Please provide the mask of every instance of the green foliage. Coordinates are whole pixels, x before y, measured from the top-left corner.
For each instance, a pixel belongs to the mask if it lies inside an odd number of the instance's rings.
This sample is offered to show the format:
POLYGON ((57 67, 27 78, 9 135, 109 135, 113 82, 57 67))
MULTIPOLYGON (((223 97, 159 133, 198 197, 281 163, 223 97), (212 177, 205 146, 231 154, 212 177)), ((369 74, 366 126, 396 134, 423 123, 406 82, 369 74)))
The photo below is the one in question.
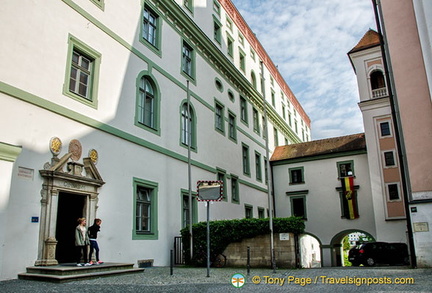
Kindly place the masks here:
POLYGON ((344 264, 345 267, 350 266, 352 266, 352 264, 348 259, 348 254, 344 252, 344 256, 343 254, 344 260, 343 258, 344 264))
POLYGON ((343 250, 345 251, 350 250, 351 246, 350 244, 348 235, 344 237, 343 240, 342 245, 343 243, 343 250))
MULTIPOLYGON (((270 233, 269 224, 269 219, 260 219, 252 218, 250 219, 244 219, 224 220, 210 221, 210 241, 211 245, 210 254, 214 255, 222 253, 229 244, 233 242, 238 242, 246 238, 252 238, 256 236, 270 233)), ((189 226, 181 230, 182 239, 187 263, 193 263, 206 250, 207 244, 207 222, 200 222, 192 226, 194 259, 190 261, 190 247, 189 226)), ((288 233, 301 234, 304 230, 304 223, 302 218, 296 217, 291 217, 287 218, 273 218, 273 233, 288 233)))

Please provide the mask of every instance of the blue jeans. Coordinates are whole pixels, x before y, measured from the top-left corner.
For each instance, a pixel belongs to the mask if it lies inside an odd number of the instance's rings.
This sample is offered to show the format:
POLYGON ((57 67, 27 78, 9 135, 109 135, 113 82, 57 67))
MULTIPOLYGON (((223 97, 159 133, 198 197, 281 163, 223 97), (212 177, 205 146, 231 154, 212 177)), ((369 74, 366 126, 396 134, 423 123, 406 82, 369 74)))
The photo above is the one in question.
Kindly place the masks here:
POLYGON ((95 249, 96 253, 95 252, 96 260, 97 261, 99 261, 99 248, 98 244, 96 240, 90 240, 90 247, 89 260, 91 261, 92 259, 93 249, 95 249))

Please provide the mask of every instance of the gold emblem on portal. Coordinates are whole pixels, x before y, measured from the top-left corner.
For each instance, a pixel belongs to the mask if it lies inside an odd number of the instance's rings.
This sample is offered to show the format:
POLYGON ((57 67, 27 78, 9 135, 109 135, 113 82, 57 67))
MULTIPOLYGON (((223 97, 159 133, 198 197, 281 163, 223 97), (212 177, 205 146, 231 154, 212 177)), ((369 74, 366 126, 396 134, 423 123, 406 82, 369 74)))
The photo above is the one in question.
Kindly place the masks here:
POLYGON ((94 164, 97 164, 98 158, 98 152, 94 149, 92 149, 90 150, 88 155, 91 160, 94 164))
POLYGON ((50 141, 50 145, 49 146, 51 153, 56 156, 60 153, 62 148, 62 144, 61 140, 57 137, 52 137, 50 141))

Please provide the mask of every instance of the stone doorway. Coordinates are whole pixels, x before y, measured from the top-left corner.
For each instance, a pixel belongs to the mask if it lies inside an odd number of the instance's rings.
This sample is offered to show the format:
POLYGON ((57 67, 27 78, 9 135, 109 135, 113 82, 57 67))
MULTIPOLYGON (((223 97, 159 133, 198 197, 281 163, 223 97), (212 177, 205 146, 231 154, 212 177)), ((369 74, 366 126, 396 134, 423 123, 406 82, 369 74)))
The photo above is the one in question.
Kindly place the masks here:
POLYGON ((56 260, 60 263, 70 263, 75 261, 75 228, 77 225, 77 219, 85 215, 85 208, 86 196, 72 193, 60 192, 59 196, 56 229, 56 238, 57 242, 56 251, 56 260))
POLYGON ((41 192, 41 208, 39 242, 38 251, 38 258, 35 263, 36 266, 44 266, 57 265, 58 263, 75 262, 75 229, 78 217, 85 217, 89 223, 96 217, 97 206, 99 195, 99 188, 105 184, 100 175, 96 167, 98 156, 95 149, 89 151, 89 157, 83 159, 83 163, 79 163, 82 148, 80 142, 76 140, 72 140, 69 146, 69 151, 60 158, 58 158, 61 148, 61 141, 57 138, 53 138, 51 142, 51 151, 53 155, 51 162, 45 164, 44 169, 39 171, 44 180, 41 192))

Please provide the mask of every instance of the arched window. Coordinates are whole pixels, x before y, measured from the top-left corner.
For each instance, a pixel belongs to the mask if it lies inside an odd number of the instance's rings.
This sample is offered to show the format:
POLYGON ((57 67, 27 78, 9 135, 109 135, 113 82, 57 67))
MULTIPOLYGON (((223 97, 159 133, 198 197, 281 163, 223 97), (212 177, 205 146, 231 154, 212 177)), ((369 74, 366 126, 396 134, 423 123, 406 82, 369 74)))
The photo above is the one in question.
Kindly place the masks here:
POLYGON ((151 81, 147 76, 143 76, 140 81, 139 88, 138 114, 138 122, 148 127, 155 129, 156 127, 156 108, 157 106, 154 87, 151 81))
POLYGON ((188 112, 188 107, 186 102, 182 104, 181 111, 181 143, 186 146, 190 145, 193 149, 195 146, 196 139, 195 134, 195 126, 194 111, 191 105, 190 105, 189 110, 188 112))
POLYGON ((370 75, 370 80, 373 98, 377 98, 380 97, 385 96, 388 94, 387 93, 384 76, 382 71, 378 70, 374 70, 370 75))

